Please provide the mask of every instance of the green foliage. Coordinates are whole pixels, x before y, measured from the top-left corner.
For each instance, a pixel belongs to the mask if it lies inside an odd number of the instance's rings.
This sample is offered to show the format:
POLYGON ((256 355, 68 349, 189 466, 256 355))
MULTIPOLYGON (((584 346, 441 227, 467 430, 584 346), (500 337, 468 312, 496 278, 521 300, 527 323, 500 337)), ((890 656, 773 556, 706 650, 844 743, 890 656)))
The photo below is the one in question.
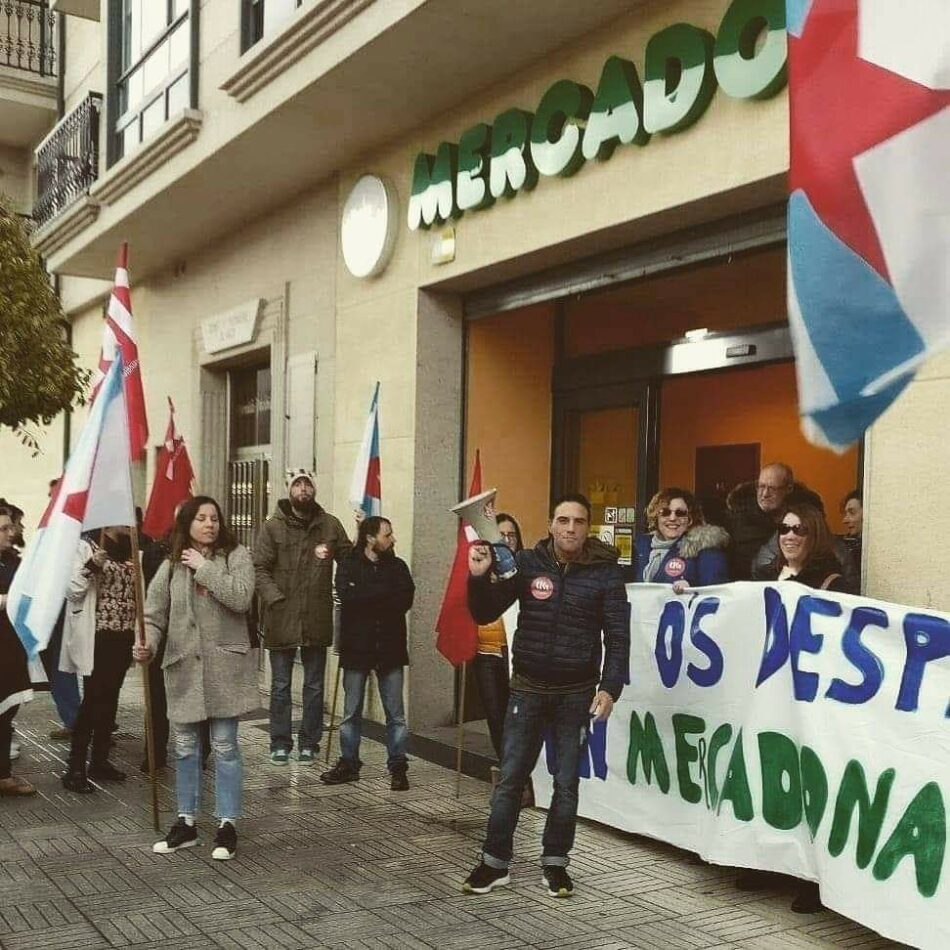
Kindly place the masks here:
POLYGON ((76 355, 66 341, 67 322, 38 255, 31 247, 23 221, 0 198, 0 425, 13 429, 25 444, 36 448, 35 440, 26 429, 26 425, 47 425, 62 411, 73 405, 81 405, 90 374, 76 364, 76 355))

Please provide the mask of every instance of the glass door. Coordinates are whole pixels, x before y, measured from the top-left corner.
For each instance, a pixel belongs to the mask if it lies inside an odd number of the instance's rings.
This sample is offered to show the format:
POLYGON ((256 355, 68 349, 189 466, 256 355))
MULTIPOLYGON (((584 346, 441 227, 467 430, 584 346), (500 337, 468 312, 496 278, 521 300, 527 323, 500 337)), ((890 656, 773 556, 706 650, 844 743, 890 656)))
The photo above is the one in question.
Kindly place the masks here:
POLYGON ((554 467, 553 487, 555 496, 569 492, 579 492, 587 496, 592 506, 591 533, 620 548, 622 564, 631 564, 633 540, 642 511, 656 484, 656 398, 653 386, 639 383, 584 388, 555 394, 554 467))

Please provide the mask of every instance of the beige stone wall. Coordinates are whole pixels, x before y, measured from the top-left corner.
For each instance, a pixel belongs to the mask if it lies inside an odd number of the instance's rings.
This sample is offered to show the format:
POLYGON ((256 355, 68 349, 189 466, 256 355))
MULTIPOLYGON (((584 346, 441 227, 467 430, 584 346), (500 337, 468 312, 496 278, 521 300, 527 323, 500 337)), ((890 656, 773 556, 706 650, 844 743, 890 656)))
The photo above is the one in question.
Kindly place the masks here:
POLYGON ((864 526, 865 588, 868 595, 883 600, 950 611, 950 583, 941 539, 950 528, 950 516, 942 495, 950 467, 950 442, 947 437, 947 417, 950 404, 950 354, 946 353, 928 362, 912 383, 869 432, 867 440, 864 526))
POLYGON ((33 198, 33 181, 31 155, 27 150, 0 145, 0 195, 15 212, 28 215, 32 210, 33 198))

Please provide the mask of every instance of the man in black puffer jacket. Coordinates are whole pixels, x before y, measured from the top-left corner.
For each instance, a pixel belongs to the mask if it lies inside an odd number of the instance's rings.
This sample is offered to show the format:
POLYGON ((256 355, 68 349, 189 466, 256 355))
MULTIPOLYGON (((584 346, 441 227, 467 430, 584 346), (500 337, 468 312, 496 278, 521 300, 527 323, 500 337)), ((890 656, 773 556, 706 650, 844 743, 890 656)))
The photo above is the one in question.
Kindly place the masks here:
POLYGON ((496 788, 481 861, 464 882, 463 891, 482 894, 510 882, 508 869, 524 783, 536 763, 547 730, 554 744, 557 762, 553 795, 544 831, 542 862, 544 883, 551 896, 568 897, 574 888, 566 869, 575 833, 579 786, 578 765, 591 716, 606 721, 628 677, 629 647, 629 610, 616 550, 589 536, 590 504, 583 495, 567 495, 554 504, 549 538, 517 555, 518 573, 508 581, 490 582, 491 553, 484 544, 470 548, 469 609, 479 624, 493 622, 518 599, 518 625, 512 645, 513 675, 504 731, 500 782, 496 788))
POLYGON ((408 664, 406 613, 412 606, 415 588, 407 564, 395 555, 395 539, 389 519, 372 515, 361 522, 355 547, 340 564, 336 576, 336 585, 341 607, 341 620, 339 645, 345 697, 343 718, 340 724, 341 757, 334 767, 321 775, 321 781, 332 785, 359 780, 361 762, 359 756, 363 707, 367 679, 374 669, 387 724, 386 738, 392 791, 403 791, 409 788, 406 751, 408 733, 403 700, 404 667, 408 664))

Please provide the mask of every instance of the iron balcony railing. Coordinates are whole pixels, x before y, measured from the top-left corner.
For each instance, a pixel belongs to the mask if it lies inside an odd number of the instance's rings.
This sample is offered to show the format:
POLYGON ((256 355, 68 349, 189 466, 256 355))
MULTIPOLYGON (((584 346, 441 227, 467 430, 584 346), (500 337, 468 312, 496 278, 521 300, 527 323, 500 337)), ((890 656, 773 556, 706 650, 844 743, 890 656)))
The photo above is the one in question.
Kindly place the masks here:
POLYGON ((50 10, 48 0, 0 0, 0 67, 5 66, 44 76, 56 76, 56 45, 55 40, 56 14, 50 10))
POLYGON ((99 167, 99 120, 102 107, 102 94, 90 93, 72 111, 63 118, 36 150, 37 172, 37 196, 33 217, 37 227, 41 227, 59 214, 81 195, 86 194, 98 177, 99 167))

